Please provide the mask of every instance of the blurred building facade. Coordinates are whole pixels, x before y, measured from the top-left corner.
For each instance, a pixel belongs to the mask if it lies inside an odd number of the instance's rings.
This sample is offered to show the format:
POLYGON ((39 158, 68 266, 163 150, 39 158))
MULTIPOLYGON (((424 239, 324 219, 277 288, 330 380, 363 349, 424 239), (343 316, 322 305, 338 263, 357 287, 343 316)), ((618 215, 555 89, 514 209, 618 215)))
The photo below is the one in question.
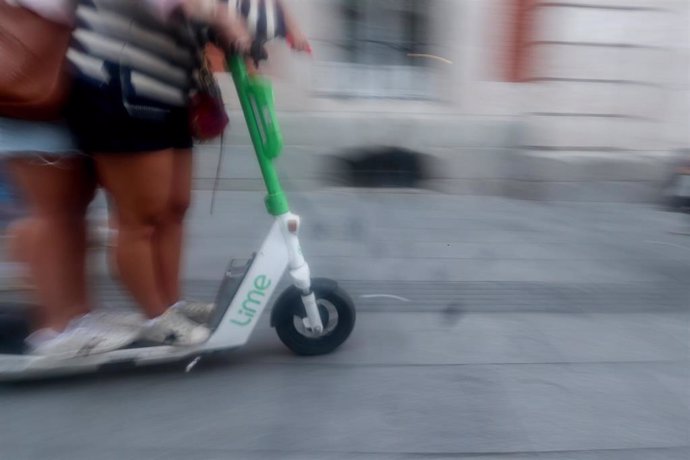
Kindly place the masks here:
MULTIPOLYGON (((287 145, 295 148, 289 176, 306 182, 318 176, 313 156, 335 153, 343 148, 379 144, 403 146, 425 152, 438 160, 432 172, 434 187, 454 193, 506 194, 549 199, 587 199, 593 184, 623 199, 644 199, 662 176, 671 150, 690 145, 688 136, 690 55, 689 47, 690 8, 686 0, 571 0, 564 2, 541 0, 303 0, 291 2, 315 48, 314 59, 293 56, 282 47, 272 46, 272 58, 265 70, 274 79, 287 145)), ((245 146, 249 143, 241 128, 229 137, 234 146, 245 146)), ((230 96, 231 110, 237 106, 230 96)))

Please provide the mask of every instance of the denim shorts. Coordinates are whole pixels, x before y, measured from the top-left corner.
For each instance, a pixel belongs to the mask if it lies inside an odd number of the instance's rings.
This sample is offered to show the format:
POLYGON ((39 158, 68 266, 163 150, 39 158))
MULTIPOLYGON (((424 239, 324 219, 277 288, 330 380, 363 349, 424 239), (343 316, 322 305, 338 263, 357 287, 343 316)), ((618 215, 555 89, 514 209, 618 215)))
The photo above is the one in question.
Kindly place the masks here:
POLYGON ((0 117, 0 160, 11 157, 52 156, 67 156, 77 154, 79 150, 66 124, 62 122, 39 122, 5 118, 0 117))

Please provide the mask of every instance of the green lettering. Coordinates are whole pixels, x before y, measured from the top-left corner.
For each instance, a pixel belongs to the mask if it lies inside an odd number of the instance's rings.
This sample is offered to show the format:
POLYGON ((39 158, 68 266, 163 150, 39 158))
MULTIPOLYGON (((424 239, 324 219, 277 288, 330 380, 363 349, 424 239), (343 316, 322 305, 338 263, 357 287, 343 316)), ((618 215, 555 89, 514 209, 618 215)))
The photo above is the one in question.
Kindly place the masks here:
POLYGON ((231 322, 239 326, 246 326, 251 322, 256 312, 256 306, 260 306, 263 301, 266 294, 265 292, 271 285, 273 282, 264 275, 259 275, 254 280, 253 284, 255 289, 253 289, 248 293, 241 306, 238 316, 246 316, 245 320, 232 319, 231 322))
POLYGON ((262 291, 264 291, 270 287, 272 283, 270 279, 269 279, 264 275, 260 275, 255 278, 254 282, 254 286, 257 290, 262 291))
POLYGON ((248 325, 251 322, 252 318, 248 316, 245 322, 241 322, 235 319, 231 320, 231 322, 235 324, 240 326, 244 326, 248 325))
POLYGON ((259 305, 263 299, 262 299, 265 293, 260 291, 254 290, 250 291, 242 305, 245 309, 252 310, 251 305, 259 305))

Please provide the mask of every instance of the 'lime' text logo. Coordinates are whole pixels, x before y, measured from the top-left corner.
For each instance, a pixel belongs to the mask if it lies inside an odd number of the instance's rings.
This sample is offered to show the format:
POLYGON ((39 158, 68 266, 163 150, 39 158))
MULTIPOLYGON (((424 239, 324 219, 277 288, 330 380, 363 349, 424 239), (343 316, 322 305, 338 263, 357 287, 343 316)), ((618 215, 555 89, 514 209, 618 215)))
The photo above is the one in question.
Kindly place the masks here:
POLYGON ((257 311, 257 309, 266 299, 266 290, 271 286, 272 282, 264 275, 259 275, 254 279, 252 288, 242 302, 241 307, 237 313, 236 318, 231 320, 232 323, 241 326, 246 326, 252 321, 257 311))

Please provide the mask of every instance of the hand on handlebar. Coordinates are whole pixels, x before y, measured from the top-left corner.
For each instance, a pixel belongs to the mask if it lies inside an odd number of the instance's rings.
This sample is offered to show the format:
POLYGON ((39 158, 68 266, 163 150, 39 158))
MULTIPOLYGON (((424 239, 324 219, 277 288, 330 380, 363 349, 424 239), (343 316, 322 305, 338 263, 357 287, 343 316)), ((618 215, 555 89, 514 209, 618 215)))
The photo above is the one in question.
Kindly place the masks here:
POLYGON ((252 47, 252 38, 242 21, 234 17, 232 17, 215 27, 215 31, 218 38, 223 42, 222 44, 229 50, 238 54, 246 54, 250 52, 252 47))
POLYGON ((292 33, 287 35, 286 40, 289 46, 294 50, 300 52, 304 52, 311 55, 313 52, 310 44, 307 38, 300 32, 298 33, 292 33))
POLYGON ((212 33, 218 45, 227 50, 240 54, 245 54, 250 52, 252 44, 252 38, 248 31, 243 18, 237 15, 234 9, 229 8, 228 5, 222 3, 218 0, 183 0, 181 4, 182 11, 188 18, 210 26, 212 33))

